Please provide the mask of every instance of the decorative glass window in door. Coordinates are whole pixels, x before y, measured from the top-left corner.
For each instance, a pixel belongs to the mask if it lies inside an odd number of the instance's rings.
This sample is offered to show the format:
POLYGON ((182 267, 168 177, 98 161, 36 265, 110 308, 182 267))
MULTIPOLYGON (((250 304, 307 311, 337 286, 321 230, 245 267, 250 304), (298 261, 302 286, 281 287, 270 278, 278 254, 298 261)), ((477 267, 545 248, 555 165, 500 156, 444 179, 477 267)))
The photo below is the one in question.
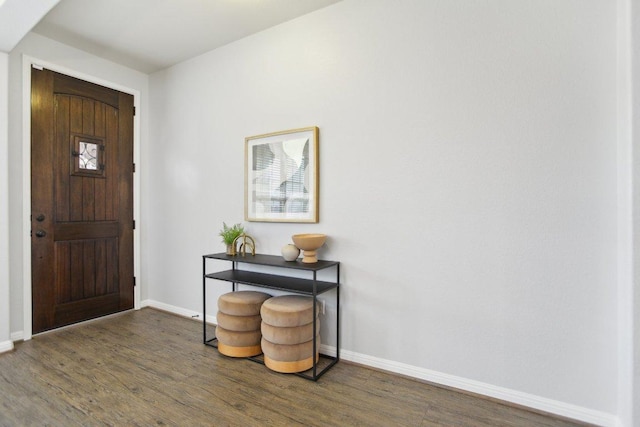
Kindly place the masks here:
POLYGON ((104 177, 105 167, 105 155, 104 157, 105 145, 103 139, 90 136, 74 134, 71 139, 71 168, 72 175, 81 176, 87 176, 100 178, 104 177))
POLYGON ((98 170, 98 145, 94 143, 83 141, 79 141, 79 169, 92 170, 98 170))

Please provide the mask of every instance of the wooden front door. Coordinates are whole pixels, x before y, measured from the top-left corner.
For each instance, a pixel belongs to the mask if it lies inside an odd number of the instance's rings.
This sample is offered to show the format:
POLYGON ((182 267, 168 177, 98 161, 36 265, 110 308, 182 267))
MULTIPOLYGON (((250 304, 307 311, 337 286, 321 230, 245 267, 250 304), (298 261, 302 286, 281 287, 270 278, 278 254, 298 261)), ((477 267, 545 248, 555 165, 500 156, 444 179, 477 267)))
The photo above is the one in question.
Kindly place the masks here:
POLYGON ((133 96, 47 70, 32 69, 31 197, 32 293, 33 333, 133 308, 133 96))

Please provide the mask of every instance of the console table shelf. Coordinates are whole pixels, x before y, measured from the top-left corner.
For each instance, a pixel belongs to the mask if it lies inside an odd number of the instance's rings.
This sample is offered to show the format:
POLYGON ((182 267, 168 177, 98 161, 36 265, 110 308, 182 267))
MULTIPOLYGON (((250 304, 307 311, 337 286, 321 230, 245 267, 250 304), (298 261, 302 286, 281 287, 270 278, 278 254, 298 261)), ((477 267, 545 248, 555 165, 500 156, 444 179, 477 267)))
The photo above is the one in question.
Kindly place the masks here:
POLYGON ((205 275, 207 278, 266 288, 274 289, 307 295, 313 295, 313 286, 316 286, 316 294, 321 294, 337 287, 337 283, 308 280, 292 277, 268 274, 239 270, 229 270, 205 275))
MULTIPOLYGON (((309 372, 302 372, 296 374, 307 379, 316 380, 329 369, 339 361, 339 317, 340 309, 339 292, 340 262, 334 261, 320 260, 316 263, 308 264, 303 263, 299 260, 293 261, 286 261, 280 256, 258 254, 254 255, 229 255, 225 253, 203 255, 203 341, 205 345, 217 347, 216 337, 209 339, 207 335, 206 310, 206 294, 207 278, 232 283, 232 291, 236 291, 238 284, 253 286, 306 295, 313 297, 314 313, 317 308, 317 296, 335 289, 336 301, 336 357, 320 353, 320 358, 330 361, 321 368, 316 360, 309 372), (249 271, 240 269, 240 264, 251 264, 269 267, 305 271, 311 274, 311 279, 249 271), (206 268, 207 260, 232 261, 232 269, 212 273, 208 273, 206 268), (335 267, 336 273, 336 278, 335 282, 317 280, 317 271, 335 267)), ((265 363, 260 357, 252 357, 248 359, 261 363, 265 363)), ((315 339, 314 335, 313 349, 317 349, 315 339)))

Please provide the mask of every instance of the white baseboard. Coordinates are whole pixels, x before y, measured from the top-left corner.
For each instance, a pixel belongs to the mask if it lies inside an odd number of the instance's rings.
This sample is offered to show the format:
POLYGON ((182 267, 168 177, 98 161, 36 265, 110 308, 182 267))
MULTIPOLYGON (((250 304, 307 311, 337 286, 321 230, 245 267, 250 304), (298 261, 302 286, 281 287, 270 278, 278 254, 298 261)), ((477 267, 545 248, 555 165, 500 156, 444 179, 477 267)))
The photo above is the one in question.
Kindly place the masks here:
POLYGON ((0 353, 2 353, 13 350, 14 346, 13 343, 14 342, 10 340, 8 341, 0 342, 0 353))
MULTIPOLYGON (((618 427, 622 424, 617 416, 610 414, 526 393, 439 372, 341 349, 340 354, 341 359, 390 372, 478 394, 568 418, 605 427, 618 427)), ((142 302, 142 307, 150 307, 155 308, 189 318, 201 319, 203 314, 189 310, 152 300, 146 300, 142 302)), ((332 356, 336 356, 336 348, 332 346, 321 344, 320 349, 322 353, 332 356)), ((216 324, 216 317, 207 315, 207 321, 216 324)))
MULTIPOLYGON (((148 307, 155 308, 159 310, 166 311, 180 316, 190 318, 196 320, 202 320, 202 313, 186 309, 168 304, 153 300, 148 299, 141 301, 141 307, 148 307)), ((217 324, 216 317, 211 315, 207 315, 207 322, 210 323, 217 324)))
POLYGON ((620 425, 620 419, 614 415, 526 393, 468 379, 392 361, 344 350, 341 350, 341 359, 399 374, 466 391, 471 392, 564 417, 605 427, 616 427, 620 425))
POLYGON ((11 333, 10 338, 12 342, 20 341, 24 339, 24 335, 23 331, 19 331, 11 333))

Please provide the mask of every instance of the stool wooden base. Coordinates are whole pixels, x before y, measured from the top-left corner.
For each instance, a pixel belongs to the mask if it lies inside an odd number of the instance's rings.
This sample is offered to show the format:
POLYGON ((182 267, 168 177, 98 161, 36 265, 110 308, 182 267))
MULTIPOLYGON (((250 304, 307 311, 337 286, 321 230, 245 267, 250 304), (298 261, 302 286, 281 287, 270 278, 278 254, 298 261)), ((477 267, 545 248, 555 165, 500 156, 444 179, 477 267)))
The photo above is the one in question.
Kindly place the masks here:
POLYGON ((245 347, 239 347, 226 345, 222 343, 218 342, 218 351, 222 354, 226 356, 232 357, 243 358, 255 356, 262 354, 262 350, 260 345, 249 346, 245 347))
MULTIPOLYGON (((311 357, 303 360, 287 362, 283 361, 277 361, 272 359, 265 355, 264 358, 265 366, 270 369, 276 372, 283 373, 296 373, 305 371, 311 369, 313 366, 313 358, 311 357)), ((318 353, 316 356, 316 363, 319 359, 318 353)))

